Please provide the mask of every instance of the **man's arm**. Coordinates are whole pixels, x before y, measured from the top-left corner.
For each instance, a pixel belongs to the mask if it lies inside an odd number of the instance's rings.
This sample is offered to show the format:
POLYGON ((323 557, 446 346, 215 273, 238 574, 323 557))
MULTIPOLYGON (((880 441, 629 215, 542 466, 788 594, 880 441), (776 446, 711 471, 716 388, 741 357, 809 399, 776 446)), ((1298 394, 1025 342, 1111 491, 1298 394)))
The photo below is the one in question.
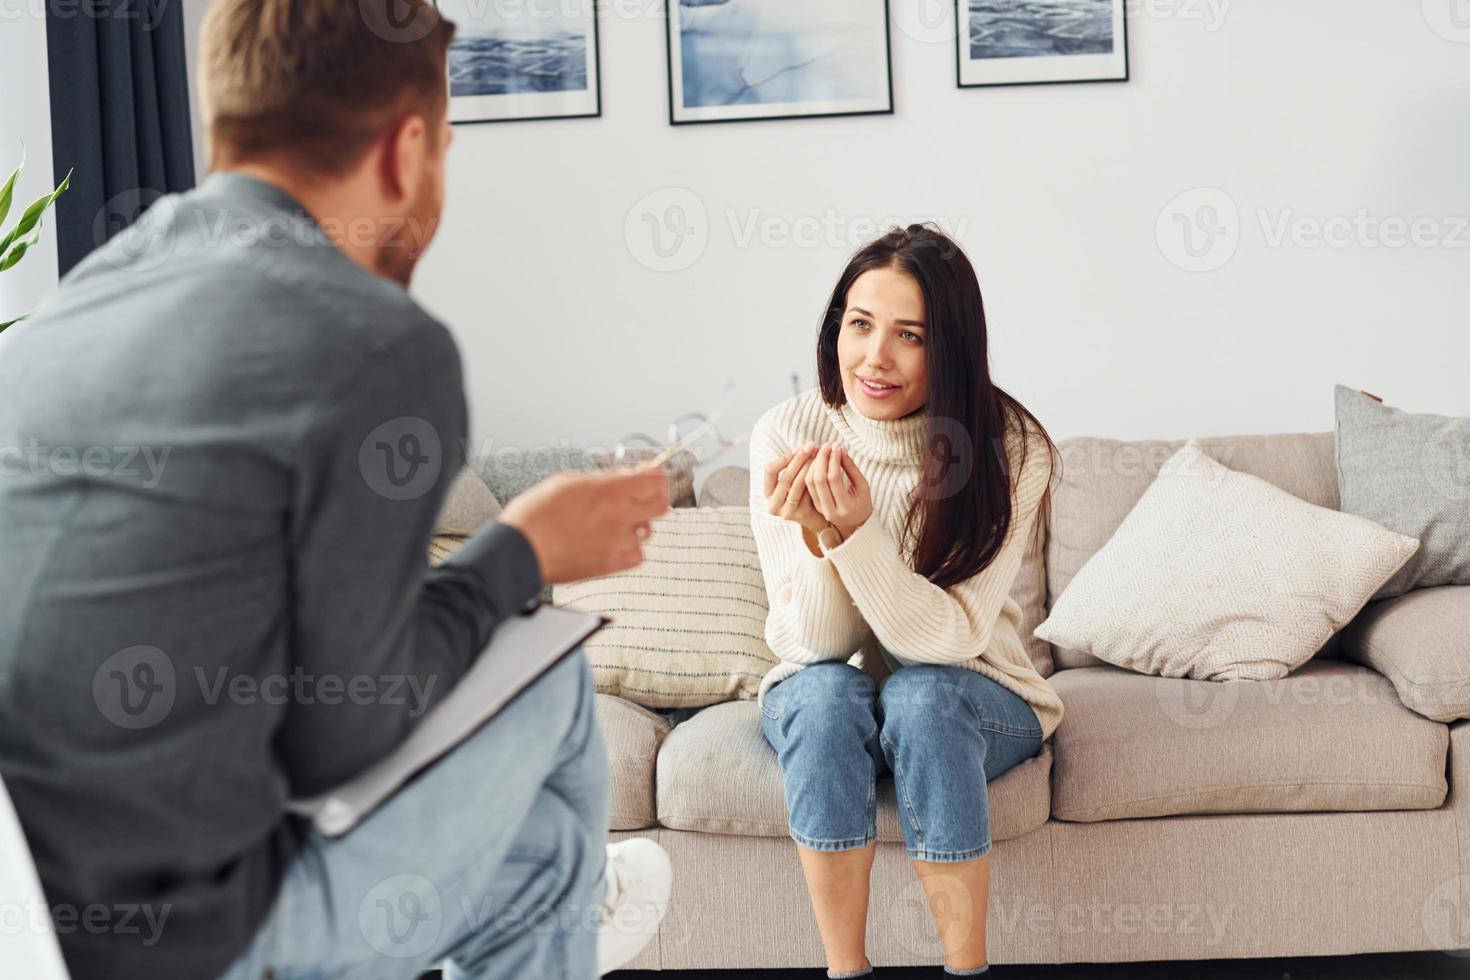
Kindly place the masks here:
POLYGON ((306 426, 299 443, 298 483, 288 524, 293 565, 290 586, 292 667, 306 674, 307 684, 293 684, 291 705, 275 742, 295 796, 315 795, 340 784, 399 744, 428 708, 449 692, 488 642, 496 626, 535 597, 543 585, 536 554, 521 531, 496 521, 485 526, 447 561, 428 568, 426 548, 446 490, 462 466, 467 422, 459 356, 447 330, 432 321, 388 347, 371 353, 350 381, 324 399, 322 412, 306 426), (337 697, 322 696, 327 678, 337 697))

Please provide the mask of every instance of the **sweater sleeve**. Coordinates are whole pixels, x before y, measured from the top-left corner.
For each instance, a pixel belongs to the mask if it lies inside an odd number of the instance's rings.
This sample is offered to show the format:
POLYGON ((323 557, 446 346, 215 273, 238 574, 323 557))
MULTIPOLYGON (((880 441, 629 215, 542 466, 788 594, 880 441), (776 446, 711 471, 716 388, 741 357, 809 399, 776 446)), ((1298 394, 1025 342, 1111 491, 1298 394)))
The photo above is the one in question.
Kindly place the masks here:
POLYGON ((1015 582, 1035 526, 1039 506, 1052 474, 1047 443, 1039 438, 1030 447, 1024 470, 1013 490, 1013 514, 1007 537, 987 567, 947 590, 937 586, 908 566, 893 535, 873 515, 844 541, 829 549, 823 540, 823 551, 836 568, 854 602, 882 646, 913 661, 936 664, 954 664, 974 659, 989 647, 995 622, 1015 582))
POLYGON ((319 678, 407 678, 425 697, 294 699, 274 733, 274 762, 285 768, 293 796, 311 797, 341 784, 396 747, 474 663, 498 626, 533 598, 542 586, 540 566, 532 546, 518 530, 500 522, 486 523, 449 561, 429 569, 423 557, 450 478, 462 467, 467 418, 459 356, 449 332, 436 322, 428 324, 366 360, 302 434, 290 524, 291 668, 319 678), (425 492, 389 493, 398 462, 391 452, 363 455, 388 421, 406 419, 438 438, 438 460, 423 450, 439 475, 425 492))
POLYGON ((807 665, 823 661, 846 660, 858 650, 868 628, 831 561, 814 555, 804 542, 801 525, 771 514, 764 490, 764 469, 773 460, 792 449, 767 417, 758 422, 751 436, 750 483, 750 514, 769 604, 765 630, 766 642, 780 660, 807 665))

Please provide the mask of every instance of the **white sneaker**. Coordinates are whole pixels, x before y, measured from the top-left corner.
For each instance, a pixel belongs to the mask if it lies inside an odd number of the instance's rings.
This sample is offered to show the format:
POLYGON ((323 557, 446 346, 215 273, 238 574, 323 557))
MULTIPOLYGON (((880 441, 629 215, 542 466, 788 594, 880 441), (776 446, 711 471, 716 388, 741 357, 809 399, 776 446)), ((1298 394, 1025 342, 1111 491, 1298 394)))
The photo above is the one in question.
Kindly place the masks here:
POLYGON ((599 928, 598 950, 599 976, 618 969, 633 959, 652 940, 667 910, 672 887, 672 866, 668 855, 658 843, 648 838, 636 838, 608 844, 605 871, 606 891, 599 928))

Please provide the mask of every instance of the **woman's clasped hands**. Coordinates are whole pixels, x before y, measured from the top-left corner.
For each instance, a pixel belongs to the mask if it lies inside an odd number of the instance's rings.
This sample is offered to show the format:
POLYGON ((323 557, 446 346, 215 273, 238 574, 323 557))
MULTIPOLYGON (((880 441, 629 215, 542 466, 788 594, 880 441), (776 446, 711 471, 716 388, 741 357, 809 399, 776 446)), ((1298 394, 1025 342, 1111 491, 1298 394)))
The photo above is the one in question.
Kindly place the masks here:
POLYGON ((833 527, 844 541, 872 515, 872 500, 869 486, 861 471, 841 443, 808 443, 784 455, 773 459, 764 470, 764 487, 771 514, 796 522, 816 536, 833 527))

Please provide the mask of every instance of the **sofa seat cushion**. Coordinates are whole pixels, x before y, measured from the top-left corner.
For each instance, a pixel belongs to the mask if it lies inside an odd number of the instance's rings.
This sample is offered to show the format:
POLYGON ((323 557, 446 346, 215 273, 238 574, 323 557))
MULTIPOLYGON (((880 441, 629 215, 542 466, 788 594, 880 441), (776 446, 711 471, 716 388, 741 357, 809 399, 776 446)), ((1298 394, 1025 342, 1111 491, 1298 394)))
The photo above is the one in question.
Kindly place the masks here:
MULTIPOLYGON (((657 812, 660 825, 671 829, 740 836, 784 837, 789 835, 783 778, 776 754, 761 733, 759 705, 740 700, 706 707, 673 728, 659 753, 657 765, 657 812)), ((1003 774, 989 786, 990 828, 993 842, 1021 836, 1046 824, 1050 799, 1051 745, 1046 743, 1039 754, 1003 774)), ((892 776, 879 778, 877 830, 881 841, 903 841, 892 776)))
POLYGON ((612 778, 610 830, 638 830, 655 826, 654 767, 659 747, 669 732, 668 723, 652 711, 615 696, 599 693, 596 697, 596 713, 606 744, 612 778))
POLYGON ((1051 813, 1059 820, 1084 822, 1188 814, 1431 809, 1445 802, 1448 728, 1406 709, 1388 680, 1372 670, 1339 661, 1313 660, 1282 679, 1263 681, 1211 681, 1156 677, 1113 666, 1061 670, 1049 680, 1067 708, 1053 739, 1055 751, 1051 813))

